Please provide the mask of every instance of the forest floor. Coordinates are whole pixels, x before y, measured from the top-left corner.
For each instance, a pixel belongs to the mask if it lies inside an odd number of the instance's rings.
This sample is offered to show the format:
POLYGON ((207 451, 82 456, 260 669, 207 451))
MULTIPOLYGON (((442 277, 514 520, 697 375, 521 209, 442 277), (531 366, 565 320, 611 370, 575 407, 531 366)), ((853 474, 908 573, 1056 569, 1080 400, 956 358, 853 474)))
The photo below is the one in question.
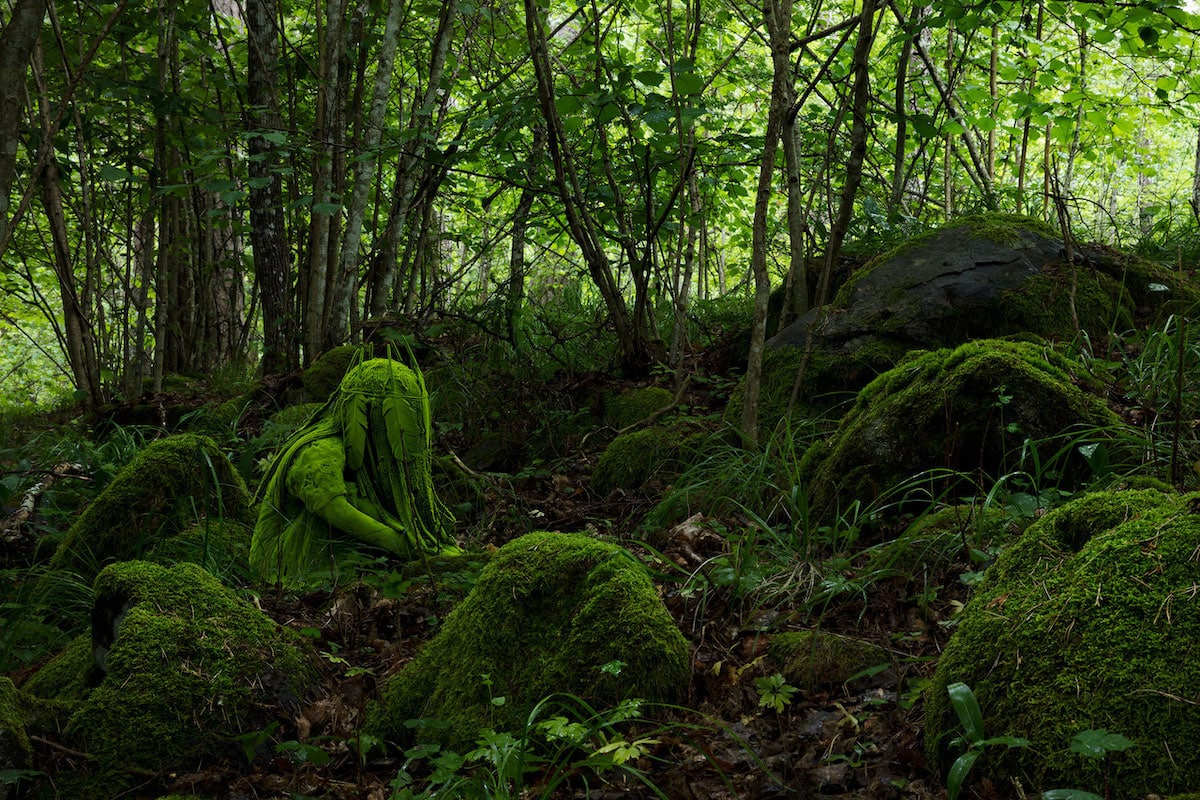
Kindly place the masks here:
MULTIPOLYGON (((686 696, 674 707, 642 707, 644 722, 630 732, 651 740, 631 765, 643 775, 643 782, 613 769, 584 783, 582 775, 546 796, 538 785, 546 776, 533 772, 512 784, 512 797, 823 798, 942 798, 946 789, 927 767, 923 753, 921 689, 933 671, 954 611, 965 601, 967 589, 957 576, 971 568, 964 561, 936 574, 898 576, 812 611, 788 600, 804 594, 800 584, 817 580, 817 570, 797 555, 787 576, 771 575, 772 591, 735 592, 700 580, 707 565, 730 553, 731 543, 712 531, 755 524, 737 513, 721 520, 688 520, 656 535, 654 549, 641 546, 643 520, 668 486, 655 480, 634 491, 597 496, 587 487, 604 437, 574 442, 568 456, 541 469, 493 483, 485 492, 486 518, 473 521, 471 546, 496 547, 529 530, 593 531, 618 540, 667 578, 660 583, 663 600, 691 647, 694 674, 686 696), (887 660, 850 681, 799 686, 780 710, 765 704, 757 681, 780 671, 766 650, 773 634, 811 628, 873 642, 889 654, 887 660)), ((347 743, 357 738, 367 705, 382 681, 402 667, 435 632, 437 623, 467 588, 418 580, 391 587, 359 585, 300 596, 262 596, 261 605, 279 622, 307 633, 323 656, 324 678, 319 696, 294 719, 282 720, 270 739, 293 745, 248 760, 241 752, 192 772, 166 776, 170 792, 229 798, 393 798, 397 774, 404 765, 420 781, 430 773, 428 762, 406 764, 405 754, 368 747, 365 760, 347 743)), ((49 741, 37 744, 41 771, 71 768, 78 754, 49 741)), ((685 398, 693 409, 713 408, 720 401, 702 391, 685 398)), ((982 781, 966 795, 993 799, 1005 794, 982 781)), ((456 435, 450 434, 439 444, 453 449, 456 435)))

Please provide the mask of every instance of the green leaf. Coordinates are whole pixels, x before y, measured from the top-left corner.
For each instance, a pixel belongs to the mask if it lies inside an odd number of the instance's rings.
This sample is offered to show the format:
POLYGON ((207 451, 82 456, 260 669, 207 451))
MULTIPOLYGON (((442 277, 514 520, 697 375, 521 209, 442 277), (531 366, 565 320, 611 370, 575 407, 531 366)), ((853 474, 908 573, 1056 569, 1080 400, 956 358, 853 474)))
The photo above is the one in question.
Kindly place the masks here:
POLYGON ((956 800, 973 765, 981 754, 983 750, 971 749, 959 756, 950 768, 947 778, 947 794, 948 800, 956 800))
POLYGON ((963 683, 957 682, 948 686, 947 690, 952 705, 970 741, 974 744, 982 743, 984 739, 984 731, 982 713, 976 697, 970 687, 963 683))
POLYGON ((647 86, 656 87, 663 83, 665 77, 663 73, 651 70, 645 70, 634 73, 634 79, 647 86))
POLYGON ((1105 729, 1090 729, 1081 732, 1074 737, 1070 744, 1070 750, 1088 758, 1096 759, 1103 758, 1108 752, 1121 752, 1136 746, 1135 742, 1120 734, 1110 733, 1105 729))
POLYGON ((362 468, 365 460, 368 437, 368 418, 365 397, 358 393, 349 393, 344 403, 342 424, 343 434, 346 446, 347 464, 351 469, 357 470, 362 468))
POLYGON ((1041 796, 1041 800, 1104 800, 1098 795, 1085 791, 1074 789, 1055 789, 1043 792, 1041 796))

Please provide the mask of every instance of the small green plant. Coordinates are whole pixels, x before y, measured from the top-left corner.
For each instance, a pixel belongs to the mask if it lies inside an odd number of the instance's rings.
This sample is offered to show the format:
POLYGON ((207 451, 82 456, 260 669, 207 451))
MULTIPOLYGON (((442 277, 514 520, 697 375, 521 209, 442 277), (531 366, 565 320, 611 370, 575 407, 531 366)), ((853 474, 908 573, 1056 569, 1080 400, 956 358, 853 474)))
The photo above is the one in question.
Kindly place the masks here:
POLYGON ((1029 746, 1029 741, 1023 738, 1008 736, 985 738, 982 713, 978 702, 971 688, 962 682, 950 684, 947 688, 951 704, 963 727, 964 735, 952 741, 952 747, 961 747, 965 745, 967 749, 958 757, 952 765, 947 776, 947 788, 948 800, 956 800, 972 767, 987 747, 1002 746, 1010 748, 1029 746))
MULTIPOLYGON (((1108 753, 1121 752, 1135 747, 1136 743, 1121 734, 1111 733, 1104 729, 1087 729, 1074 736, 1069 747, 1070 751, 1090 759, 1107 761, 1108 753)), ((1076 789, 1054 789, 1043 792, 1041 796, 1042 800, 1105 800, 1108 794, 1107 787, 1107 769, 1106 771, 1104 796, 1076 789)))
POLYGON ((784 676, 778 672, 770 676, 759 677, 754 682, 759 695, 759 705, 774 709, 777 714, 782 712, 792 701, 793 696, 796 692, 797 688, 788 684, 784 676))

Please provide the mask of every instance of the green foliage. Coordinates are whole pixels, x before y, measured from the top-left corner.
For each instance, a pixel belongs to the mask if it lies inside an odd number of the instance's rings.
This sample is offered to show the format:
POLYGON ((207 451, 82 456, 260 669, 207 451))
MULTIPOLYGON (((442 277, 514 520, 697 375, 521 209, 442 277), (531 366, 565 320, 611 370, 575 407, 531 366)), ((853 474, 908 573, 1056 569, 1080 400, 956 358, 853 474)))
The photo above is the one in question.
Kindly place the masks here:
POLYGON ((962 682, 946 686, 950 703, 956 714, 965 734, 951 743, 951 747, 964 745, 968 748, 954 761, 947 774, 947 791, 949 800, 957 799, 974 764, 987 748, 999 745, 1009 748, 1021 748, 1029 746, 1029 740, 1014 736, 985 737, 982 711, 971 688, 962 682))
MULTIPOLYGON (((651 754, 664 732, 678 736, 678 726, 656 726, 642 716, 643 700, 625 699, 613 707, 598 709, 575 695, 555 694, 538 701, 519 725, 510 730, 481 729, 472 748, 463 754, 436 744, 419 744, 404 751, 405 761, 391 786, 395 791, 392 800, 449 796, 507 798, 527 797, 550 798, 564 787, 580 787, 586 792, 593 783, 609 785, 644 785, 656 796, 665 796, 636 763, 651 754)), ((412 720, 413 727, 429 724, 430 720, 412 720)))
POLYGON ((771 708, 777 713, 782 713, 786 707, 790 704, 797 689, 787 683, 787 679, 779 672, 772 675, 756 678, 755 687, 759 695, 759 706, 771 708))
POLYGON ((485 568, 473 591, 448 616, 439 632, 400 673, 382 688, 382 703, 370 713, 365 732, 394 741, 435 741, 455 747, 471 741, 482 728, 511 729, 520 723, 543 696, 565 690, 597 705, 610 705, 627 696, 641 696, 657 702, 677 696, 691 676, 686 644, 662 605, 642 566, 622 549, 575 534, 534 533, 504 545, 485 568), (438 719, 445 728, 405 729, 406 719, 438 719), (618 677, 602 668, 617 659, 626 664, 618 677), (492 701, 504 696, 502 706, 492 701))

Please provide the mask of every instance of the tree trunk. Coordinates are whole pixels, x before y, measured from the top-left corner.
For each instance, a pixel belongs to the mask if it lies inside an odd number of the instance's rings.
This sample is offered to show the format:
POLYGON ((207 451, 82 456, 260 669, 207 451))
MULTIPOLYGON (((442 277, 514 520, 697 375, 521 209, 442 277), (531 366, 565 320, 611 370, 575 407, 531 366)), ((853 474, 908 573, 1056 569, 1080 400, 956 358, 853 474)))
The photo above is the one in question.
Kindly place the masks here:
POLYGON ((49 0, 16 0, 10 18, 0 34, 0 244, 7 240, 7 229, 9 198, 15 175, 24 94, 25 76, 35 44, 39 37, 49 0))
POLYGON ((253 134, 248 139, 249 150, 251 245, 254 256, 254 269, 262 300, 263 326, 263 370, 265 374, 288 372, 298 366, 297 338, 291 285, 292 273, 282 198, 282 184, 278 170, 282 163, 278 145, 281 134, 277 110, 278 88, 276 81, 280 33, 277 27, 278 10, 276 0, 247 0, 246 7, 249 47, 247 89, 253 134))
POLYGON ((755 304, 751 332, 750 348, 744 386, 741 429, 744 440, 751 446, 758 444, 758 405, 761 388, 762 367, 770 289, 770 279, 767 270, 767 219, 774 178, 776 155, 792 85, 789 50, 793 0, 764 0, 764 17, 768 33, 772 58, 773 76, 762 162, 760 166, 753 221, 751 265, 755 284, 755 304))

